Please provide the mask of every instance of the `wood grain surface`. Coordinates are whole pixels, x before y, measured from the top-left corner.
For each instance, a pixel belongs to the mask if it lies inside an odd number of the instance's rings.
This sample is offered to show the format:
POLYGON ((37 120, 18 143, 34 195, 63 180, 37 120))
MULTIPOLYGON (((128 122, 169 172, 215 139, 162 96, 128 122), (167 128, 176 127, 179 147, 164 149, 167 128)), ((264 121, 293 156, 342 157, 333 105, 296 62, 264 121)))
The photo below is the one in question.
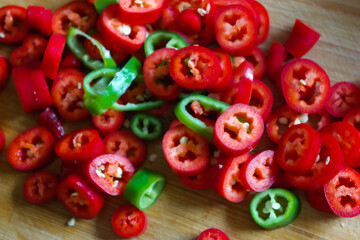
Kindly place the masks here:
MULTIPOLYGON (((272 231, 261 230, 252 220, 249 211, 251 196, 244 202, 237 204, 230 203, 215 194, 212 190, 194 191, 183 186, 176 175, 171 172, 162 154, 161 140, 148 144, 149 152, 159 154, 154 163, 147 161, 145 166, 166 175, 168 182, 165 190, 156 203, 146 211, 148 218, 148 230, 136 239, 156 239, 161 240, 184 239, 196 239, 199 233, 208 228, 219 228, 228 234, 231 239, 360 239, 360 216, 350 219, 341 218, 331 214, 320 213, 312 209, 306 201, 304 192, 296 191, 302 201, 302 210, 299 218, 287 227, 272 231)), ((0 169, 0 239, 49 239, 120 239, 111 228, 111 217, 116 208, 125 201, 122 197, 108 197, 105 206, 94 220, 77 220, 75 227, 67 227, 66 222, 72 217, 56 200, 40 206, 30 204, 23 198, 22 185, 29 173, 17 171, 10 166, 7 159, 7 150, 10 143, 19 133, 35 125, 39 112, 27 115, 23 113, 12 79, 9 85, 0 94, 0 124, 6 136, 6 148, 1 154, 0 169)), ((314 60, 327 71, 332 83, 340 81, 351 81, 360 86, 360 0, 260 0, 268 9, 271 21, 270 38, 260 47, 267 53, 272 42, 277 41, 284 43, 296 18, 303 20, 323 35, 318 43, 305 57, 314 60)), ((43 5, 48 8, 56 9, 69 0, 0 0, 0 7, 10 4, 24 5, 43 5)), ((66 123, 66 131, 82 126, 89 126, 90 122, 66 123)), ((0 44, 0 54, 9 56, 13 48, 0 44)), ((59 172, 60 161, 58 159, 48 169, 55 172, 59 172)), ((265 148, 265 143, 261 143, 260 148, 265 148)))

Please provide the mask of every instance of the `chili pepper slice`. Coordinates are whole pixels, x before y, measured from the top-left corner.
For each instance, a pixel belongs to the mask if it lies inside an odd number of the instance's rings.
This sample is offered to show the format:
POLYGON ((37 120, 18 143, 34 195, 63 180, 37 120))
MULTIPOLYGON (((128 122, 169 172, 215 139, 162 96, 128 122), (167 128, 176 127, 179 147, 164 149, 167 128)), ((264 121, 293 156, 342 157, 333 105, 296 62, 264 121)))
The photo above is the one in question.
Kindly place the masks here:
POLYGON ((61 60, 62 55, 65 47, 66 41, 66 37, 63 35, 54 33, 51 36, 46 47, 42 62, 42 66, 41 67, 43 72, 45 76, 51 79, 55 78, 59 68, 61 60))
POLYGON ((175 109, 175 115, 183 124, 199 134, 203 136, 210 141, 213 141, 213 134, 214 130, 212 127, 208 127, 203 121, 192 116, 188 111, 187 106, 196 101, 200 103, 202 107, 206 110, 212 111, 216 111, 222 113, 231 106, 227 104, 202 95, 191 95, 181 100, 176 106, 175 109))
POLYGON ((346 114, 343 120, 343 121, 348 123, 353 126, 359 131, 360 131, 360 108, 356 108, 346 114))
POLYGON ((188 46, 188 43, 178 34, 174 32, 166 30, 160 30, 152 33, 147 37, 145 41, 144 46, 145 55, 148 56, 151 54, 160 47, 179 49, 183 48, 188 46))
POLYGON ((101 135, 102 134, 112 132, 118 130, 124 122, 125 114, 126 113, 117 111, 110 109, 104 113, 100 115, 94 116, 92 117, 92 121, 96 129, 98 129, 101 135))
POLYGON ((124 238, 130 238, 138 236, 142 234, 146 230, 147 226, 147 218, 144 212, 139 210, 134 206, 130 204, 126 204, 128 205, 123 205, 118 208, 115 212, 112 217, 112 226, 115 232, 120 236, 124 238))
POLYGON ((198 240, 209 240, 213 239, 220 240, 230 240, 230 239, 225 233, 218 229, 211 228, 202 232, 197 239, 198 240))
POLYGON ((46 36, 50 36, 52 32, 52 22, 53 14, 51 9, 46 9, 42 6, 29 6, 27 10, 27 18, 26 20, 29 27, 39 30, 42 34, 46 36))
POLYGON ((82 65, 81 61, 78 59, 76 57, 72 52, 71 50, 66 50, 64 56, 60 65, 61 69, 68 68, 70 68, 81 69, 82 65))
POLYGON ((92 70, 99 69, 105 67, 116 67, 116 64, 110 53, 100 42, 78 29, 71 27, 67 35, 66 39, 67 45, 76 57, 87 67, 92 70), (87 53, 83 45, 78 40, 77 36, 82 36, 91 41, 91 43, 99 49, 103 62, 99 60, 92 59, 87 53))
POLYGON ((274 43, 273 42, 269 51, 267 65, 267 74, 269 79, 274 82, 280 81, 280 78, 282 66, 283 63, 287 57, 288 54, 284 46, 279 43, 275 42, 274 43))
POLYGON ((163 129, 161 121, 156 117, 152 115, 145 113, 138 113, 133 116, 133 117, 131 121, 131 129, 135 135, 137 135, 140 139, 147 140, 153 140, 161 136, 163 129))
POLYGON ((329 206, 329 205, 325 196, 324 189, 323 187, 322 187, 315 190, 306 192, 306 198, 310 205, 317 210, 323 212, 329 213, 333 213, 333 212, 329 206))
POLYGON ((39 116, 37 120, 38 123, 43 126, 50 130, 58 139, 65 135, 65 131, 62 123, 59 116, 58 115, 52 107, 47 107, 39 116))
POLYGON ((10 64, 7 59, 3 56, 0 56, 0 91, 5 88, 9 80, 10 72, 10 64))
POLYGON ((164 0, 153 0, 149 1, 145 0, 137 1, 128 0, 124 0, 120 1, 119 0, 120 14, 119 20, 129 24, 134 24, 141 25, 155 22, 160 16, 164 0))
POLYGON ((29 77, 31 82, 33 93, 37 109, 43 109, 52 105, 53 104, 49 89, 45 78, 41 69, 40 68, 40 62, 36 62, 38 63, 35 63, 35 67, 29 67, 28 74, 29 77))
POLYGON ((129 181, 125 187, 124 194, 125 198, 132 204, 142 211, 148 208, 153 205, 164 189, 166 182, 166 178, 162 175, 158 173, 152 171, 148 169, 143 168, 136 172, 135 174, 129 181))
POLYGON ((289 191, 281 188, 275 189, 269 189, 263 192, 256 194, 252 200, 250 204, 250 212, 255 222, 260 226, 266 229, 270 230, 280 228, 285 226, 289 224, 295 220, 298 216, 300 212, 300 200, 296 195, 289 191))
POLYGON ((214 48, 210 50, 218 57, 220 64, 221 69, 221 73, 219 79, 210 86, 207 90, 210 92, 223 92, 227 88, 230 83, 232 79, 232 67, 231 58, 229 54, 224 50, 220 48, 214 48))
POLYGON ((119 0, 93 0, 93 3, 99 15, 100 15, 103 10, 109 5, 111 4, 115 4, 119 2, 119 0))
POLYGON ((111 108, 117 111, 141 111, 153 109, 158 108, 162 106, 167 103, 166 101, 162 100, 155 100, 157 101, 152 101, 135 104, 131 103, 123 104, 114 103, 112 107, 111 108))
POLYGON ((270 27, 270 21, 269 17, 268 12, 266 9, 260 2, 256 1, 250 1, 250 2, 256 13, 259 17, 259 23, 257 29, 257 43, 258 45, 264 42, 266 39, 268 35, 270 27))
POLYGON ((34 94, 32 88, 32 84, 30 78, 29 74, 28 76, 29 67, 21 66, 23 67, 16 67, 12 69, 12 73, 15 86, 18 95, 23 109, 25 113, 29 113, 35 110, 36 108, 36 104, 34 94))
POLYGON ((12 44, 13 43, 19 43, 25 38, 29 31, 29 29, 26 23, 27 10, 23 7, 12 5, 8 5, 0 8, 0 20, 1 18, 0 25, 0 43, 12 44))
POLYGON ((249 103, 249 105, 256 109, 261 115, 265 122, 270 113, 272 109, 273 103, 273 96, 271 91, 267 85, 263 82, 259 80, 255 79, 254 80, 252 86, 251 97, 249 103))
POLYGON ((199 33, 201 30, 201 18, 200 14, 196 11, 192 9, 185 9, 185 10, 181 12, 178 18, 178 27, 180 31, 181 32, 188 35, 191 35, 199 33))

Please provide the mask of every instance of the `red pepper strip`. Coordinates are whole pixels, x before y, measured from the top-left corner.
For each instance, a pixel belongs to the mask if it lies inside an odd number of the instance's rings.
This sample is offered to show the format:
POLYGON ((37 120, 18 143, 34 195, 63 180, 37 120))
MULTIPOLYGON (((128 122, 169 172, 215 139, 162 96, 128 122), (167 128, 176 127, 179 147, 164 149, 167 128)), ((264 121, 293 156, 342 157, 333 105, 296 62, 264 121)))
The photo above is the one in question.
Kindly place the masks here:
POLYGON ((287 51, 297 58, 300 58, 306 54, 316 43, 319 39, 321 35, 309 26, 305 24, 305 23, 298 19, 297 19, 295 23, 291 33, 288 39, 284 45, 287 51))
POLYGON ((270 22, 268 12, 266 9, 260 2, 256 1, 250 1, 252 6, 259 17, 259 23, 257 29, 257 44, 259 44, 263 43, 266 39, 268 35, 270 27, 270 22))
POLYGON ((250 100, 251 96, 253 79, 254 79, 254 69, 253 65, 249 62, 248 61, 244 61, 234 72, 234 82, 239 80, 236 79, 239 79, 240 81, 238 85, 239 89, 236 95, 234 102, 234 104, 239 103, 243 103, 248 104, 250 100))
MULTIPOLYGON (((30 77, 30 81, 33 91, 33 93, 36 105, 36 109, 43 109, 52 105, 52 99, 44 76, 43 73, 40 68, 29 68, 28 76, 30 77)), ((38 65, 40 66, 40 61, 38 65)))
POLYGON ((52 32, 52 22, 53 14, 51 9, 46 9, 42 6, 29 6, 27 10, 27 25, 31 27, 38 30, 43 34, 47 36, 50 36, 52 32))
POLYGON ((41 113, 37 120, 37 122, 41 125, 45 127, 53 133, 58 139, 65 135, 65 131, 59 116, 52 107, 48 107, 41 113))
POLYGON ((47 46, 45 51, 41 67, 43 72, 46 77, 53 79, 55 78, 59 68, 63 51, 64 51, 66 40, 66 36, 59 34, 53 34, 50 38, 47 46))
POLYGON ((36 108, 36 104, 34 96, 31 82, 30 77, 28 74, 29 69, 30 68, 22 66, 24 67, 19 67, 13 68, 12 73, 14 81, 15 86, 21 103, 24 111, 25 113, 29 113, 35 110, 36 108))
POLYGON ((7 59, 3 56, 0 56, 0 90, 1 90, 6 87, 9 80, 10 70, 10 64, 7 59))
POLYGON ((78 58, 73 54, 71 50, 67 50, 64 55, 63 59, 60 66, 62 69, 65 68, 71 68, 80 69, 82 66, 82 64, 78 58))
POLYGON ((287 56, 287 52, 284 46, 279 43, 275 42, 274 42, 271 47, 269 52, 267 64, 267 74, 269 79, 274 82, 278 79, 280 80, 280 75, 281 67, 287 56))

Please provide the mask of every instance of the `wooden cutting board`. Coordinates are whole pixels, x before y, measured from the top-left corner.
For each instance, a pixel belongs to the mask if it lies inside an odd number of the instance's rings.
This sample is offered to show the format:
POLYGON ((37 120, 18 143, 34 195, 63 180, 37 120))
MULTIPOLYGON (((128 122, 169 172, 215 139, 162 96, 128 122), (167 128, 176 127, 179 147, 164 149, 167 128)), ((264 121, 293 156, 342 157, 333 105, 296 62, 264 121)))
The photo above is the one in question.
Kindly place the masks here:
MULTIPOLYGON (((177 176, 171 172, 162 154, 161 140, 148 144, 150 153, 155 153, 159 156, 156 161, 152 163, 148 161, 144 166, 166 175, 168 183, 164 192, 153 207, 145 211, 148 217, 148 230, 137 239, 157 239, 161 240, 184 239, 196 239, 199 233, 208 228, 219 228, 228 234, 230 239, 360 239, 359 217, 348 219, 338 217, 332 214, 321 213, 312 209, 306 201, 304 192, 296 191, 302 201, 302 210, 298 219, 290 225, 284 228, 272 231, 266 231, 259 228, 252 220, 249 211, 251 196, 244 202, 237 204, 230 203, 215 194, 212 190, 196 191, 188 189, 181 184, 177 176)), ((29 173, 22 172, 12 169, 7 160, 7 150, 10 143, 19 133, 35 125, 39 112, 27 115, 23 113, 12 79, 9 85, 0 94, 0 125, 4 130, 7 140, 5 150, 1 153, 0 170, 0 239, 119 239, 111 227, 111 217, 116 208, 125 201, 120 197, 107 197, 107 201, 97 218, 89 221, 83 220, 77 220, 75 227, 67 227, 66 223, 72 216, 56 201, 39 206, 30 204, 24 199, 22 192, 22 185, 29 173)), ((296 18, 303 20, 321 33, 322 37, 315 47, 305 57, 314 60, 327 71, 332 83, 343 81, 351 81, 360 86, 360 0, 284 0, 280 1, 272 0, 260 0, 269 11, 271 22, 271 28, 269 38, 261 47, 267 53, 272 42, 276 41, 284 43, 296 18)), ((16 4, 24 6, 39 4, 55 10, 69 0, 0 0, 0 7, 10 4, 16 4)), ((88 126, 90 122, 66 123, 67 131, 82 126, 88 126)), ((13 48, 0 44, 0 54, 9 56, 13 48)), ((59 159, 47 169, 59 172, 59 159)), ((279 101, 274 104, 279 106, 279 101)))

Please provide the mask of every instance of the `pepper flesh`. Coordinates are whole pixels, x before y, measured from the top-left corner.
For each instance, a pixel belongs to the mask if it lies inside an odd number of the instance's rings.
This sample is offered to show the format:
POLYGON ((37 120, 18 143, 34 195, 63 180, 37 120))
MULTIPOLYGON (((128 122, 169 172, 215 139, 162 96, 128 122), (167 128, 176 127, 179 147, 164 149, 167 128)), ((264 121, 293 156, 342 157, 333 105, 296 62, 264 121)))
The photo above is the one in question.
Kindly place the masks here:
POLYGON ((162 124, 160 120, 154 116, 146 113, 138 113, 133 116, 131 123, 131 128, 135 135, 144 140, 153 140, 157 138, 161 135, 162 131, 162 124))
POLYGON ((149 35, 146 40, 144 44, 144 49, 146 56, 148 56, 153 53, 156 49, 156 46, 161 44, 164 42, 166 42, 165 48, 171 48, 180 49, 185 47, 189 45, 188 44, 181 36, 174 32, 163 30, 159 30, 161 31, 156 31, 149 35))

